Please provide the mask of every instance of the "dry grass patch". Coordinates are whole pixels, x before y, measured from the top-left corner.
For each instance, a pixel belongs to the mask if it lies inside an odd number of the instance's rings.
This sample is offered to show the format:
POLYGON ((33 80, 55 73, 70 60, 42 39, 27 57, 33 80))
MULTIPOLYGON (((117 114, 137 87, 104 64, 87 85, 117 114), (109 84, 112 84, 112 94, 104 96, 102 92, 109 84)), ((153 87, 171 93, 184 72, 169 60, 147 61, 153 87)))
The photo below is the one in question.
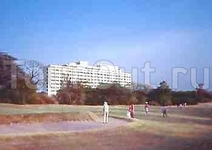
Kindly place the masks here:
POLYGON ((21 123, 25 123, 42 122, 52 122, 69 121, 95 121, 100 118, 95 114, 91 112, 72 112, 70 113, 48 113, 36 114, 32 114, 14 115, 0 115, 0 124, 21 123))
POLYGON ((193 136, 195 129, 196 129, 194 125, 189 124, 185 124, 167 123, 163 123, 155 121, 145 120, 137 120, 129 125, 130 128, 136 131, 139 131, 153 134, 162 136, 166 136, 181 137, 181 136, 184 137, 192 135, 193 136))
POLYGON ((98 149, 105 150, 111 149, 122 150, 128 149, 132 150, 135 149, 139 149, 144 146, 153 145, 163 142, 160 137, 154 136, 150 134, 138 132, 129 128, 125 126, 107 130, 101 130, 91 131, 80 133, 63 133, 40 135, 22 136, 16 137, 18 136, 0 138, 0 144, 1 150, 35 150, 39 149, 46 150, 60 150, 58 149, 65 150, 85 150, 83 149, 90 150, 100 150, 98 149))

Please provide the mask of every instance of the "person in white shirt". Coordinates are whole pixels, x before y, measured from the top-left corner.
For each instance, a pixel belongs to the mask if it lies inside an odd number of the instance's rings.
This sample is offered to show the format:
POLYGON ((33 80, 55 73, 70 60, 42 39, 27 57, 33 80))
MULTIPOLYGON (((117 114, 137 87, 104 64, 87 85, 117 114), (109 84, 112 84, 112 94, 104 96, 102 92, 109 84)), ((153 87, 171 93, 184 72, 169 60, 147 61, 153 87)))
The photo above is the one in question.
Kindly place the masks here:
POLYGON ((161 108, 163 116, 163 117, 167 117, 167 107, 165 105, 161 108))
POLYGON ((103 121, 104 125, 106 123, 108 123, 109 107, 109 106, 105 100, 103 107, 103 121))

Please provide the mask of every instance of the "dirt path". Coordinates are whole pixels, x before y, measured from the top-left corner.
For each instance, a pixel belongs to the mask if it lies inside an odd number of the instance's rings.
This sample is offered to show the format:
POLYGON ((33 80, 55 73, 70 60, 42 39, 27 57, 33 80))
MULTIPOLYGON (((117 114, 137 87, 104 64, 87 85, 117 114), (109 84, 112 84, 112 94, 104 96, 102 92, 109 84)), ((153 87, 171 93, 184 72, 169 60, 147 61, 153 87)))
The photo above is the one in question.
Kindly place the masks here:
POLYGON ((103 124, 100 120, 96 122, 73 122, 69 121, 63 122, 50 122, 40 123, 22 124, 18 124, 4 125, 0 125, 0 137, 1 135, 5 135, 16 134, 14 135, 21 134, 31 133, 40 132, 47 132, 66 131, 72 132, 79 131, 83 131, 93 129, 101 128, 116 127, 128 123, 127 121, 119 119, 109 118, 109 123, 106 125, 103 124))

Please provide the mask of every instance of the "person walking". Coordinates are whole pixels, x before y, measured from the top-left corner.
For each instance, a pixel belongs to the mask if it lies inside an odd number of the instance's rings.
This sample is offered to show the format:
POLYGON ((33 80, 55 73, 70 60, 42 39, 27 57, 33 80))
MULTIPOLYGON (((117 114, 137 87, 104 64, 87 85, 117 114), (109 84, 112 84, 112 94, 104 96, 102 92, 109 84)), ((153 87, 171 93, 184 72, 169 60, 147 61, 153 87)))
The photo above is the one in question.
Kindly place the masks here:
POLYGON ((148 102, 146 102, 144 107, 145 109, 146 115, 149 115, 149 106, 148 102))
POLYGON ((134 104, 133 104, 129 106, 130 117, 133 118, 134 118, 135 109, 134 108, 134 104))
POLYGON ((162 107, 162 111, 163 117, 167 117, 167 107, 165 105, 162 107))
POLYGON ((128 108, 127 113, 127 118, 130 119, 131 119, 131 114, 128 108))
POLYGON ((182 111, 183 108, 183 106, 182 102, 179 106, 179 107, 182 111))
POLYGON ((109 110, 109 106, 107 102, 105 101, 103 105, 103 122, 104 124, 108 123, 109 110))

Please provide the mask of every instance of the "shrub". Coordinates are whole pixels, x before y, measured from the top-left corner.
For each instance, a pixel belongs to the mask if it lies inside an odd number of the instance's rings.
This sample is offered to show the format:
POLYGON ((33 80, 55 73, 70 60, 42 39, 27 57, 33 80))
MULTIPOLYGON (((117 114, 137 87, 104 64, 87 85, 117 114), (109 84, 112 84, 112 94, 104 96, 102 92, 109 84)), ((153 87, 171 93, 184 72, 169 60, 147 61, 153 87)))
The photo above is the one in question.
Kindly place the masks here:
POLYGON ((150 100, 149 105, 157 106, 161 106, 160 105, 158 102, 154 101, 151 101, 150 100))
POLYGON ((128 104, 136 104, 138 102, 137 98, 133 95, 132 95, 128 102, 128 104))
POLYGON ((57 99, 53 97, 49 97, 48 95, 39 93, 40 94, 33 94, 29 100, 28 99, 28 104, 58 104, 58 103, 57 99))

